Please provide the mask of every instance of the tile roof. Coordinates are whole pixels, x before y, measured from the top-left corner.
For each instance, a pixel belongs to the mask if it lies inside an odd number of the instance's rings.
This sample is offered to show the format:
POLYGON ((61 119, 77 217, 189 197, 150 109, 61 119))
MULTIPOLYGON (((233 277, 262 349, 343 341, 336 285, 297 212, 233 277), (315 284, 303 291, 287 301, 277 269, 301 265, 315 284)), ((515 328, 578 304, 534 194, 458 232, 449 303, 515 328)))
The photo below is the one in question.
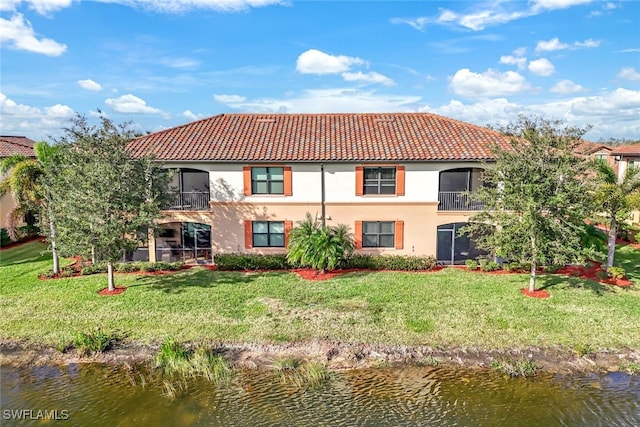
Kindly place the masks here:
POLYGON ((21 136, 4 136, 0 136, 0 158, 2 158, 17 154, 29 157, 35 157, 35 153, 33 147, 35 142, 28 138, 21 136))
POLYGON ((202 160, 232 162, 246 162, 364 161, 391 161, 482 160, 491 158, 489 147, 496 142, 504 147, 508 146, 509 138, 496 131, 429 113, 345 114, 222 114, 137 138, 130 143, 129 148, 137 156, 151 151, 160 160, 202 160))
POLYGON ((621 145, 615 148, 614 149, 611 154, 613 155, 634 156, 640 156, 640 143, 636 143, 638 144, 625 145, 621 145))
POLYGON ((588 155, 601 150, 611 152, 613 148, 605 144, 600 143, 596 143, 588 141, 582 140, 575 146, 574 151, 575 153, 588 155))

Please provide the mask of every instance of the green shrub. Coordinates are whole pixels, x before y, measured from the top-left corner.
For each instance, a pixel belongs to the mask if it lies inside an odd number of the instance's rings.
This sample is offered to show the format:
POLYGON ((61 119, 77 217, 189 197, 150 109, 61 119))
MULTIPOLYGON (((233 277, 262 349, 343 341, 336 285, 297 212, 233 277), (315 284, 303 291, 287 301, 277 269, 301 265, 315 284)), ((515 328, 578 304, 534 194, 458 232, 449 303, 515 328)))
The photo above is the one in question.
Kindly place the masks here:
POLYGON ((481 271, 485 272, 489 272, 498 270, 500 269, 500 265, 496 262, 494 261, 490 261, 486 259, 480 259, 479 263, 481 271))
POLYGON ((214 262, 217 266, 219 270, 273 270, 288 269, 292 267, 287 260, 286 254, 266 254, 268 255, 252 254, 231 253, 227 254, 216 254, 214 258, 214 262))
POLYGON ((626 276, 626 272, 623 267, 616 266, 612 266, 607 269, 607 272, 610 277, 614 279, 622 279, 626 276))
POLYGON ((602 270, 598 270, 595 274, 598 279, 600 280, 604 280, 609 278, 609 274, 607 272, 602 270))
POLYGON ((40 230, 37 226, 31 225, 26 225, 17 228, 17 232, 18 240, 22 240, 38 236, 40 232, 40 230))
POLYGON ((436 265, 436 259, 433 257, 407 256, 399 255, 361 255, 353 255, 345 260, 341 267, 348 268, 359 268, 381 270, 413 271, 432 270, 436 265))
POLYGON ((0 247, 8 246, 8 245, 12 243, 12 242, 6 229, 2 228, 1 230, 0 228, 0 247))
POLYGON ((109 349, 119 339, 117 334, 113 333, 108 333, 100 328, 96 328, 95 330, 87 332, 79 332, 74 339, 73 344, 80 354, 85 355, 102 352, 109 349))
POLYGON ((218 383, 228 379, 231 371, 225 360, 220 356, 215 354, 210 350, 203 347, 198 347, 195 351, 177 342, 172 338, 168 338, 161 346, 159 351, 155 358, 156 367, 162 368, 165 373, 171 375, 179 375, 183 377, 203 377, 214 383, 218 383))
POLYGON ((132 262, 128 263, 118 263, 114 265, 114 267, 115 271, 123 273, 128 273, 132 272, 139 271, 141 267, 141 264, 137 262, 132 262))
POLYGON ((105 263, 99 262, 99 263, 84 265, 81 270, 81 274, 84 275, 89 275, 93 274, 106 273, 107 271, 107 264, 105 263))
POLYGON ((474 259, 466 259, 465 262, 466 267, 471 270, 476 270, 478 267, 478 261, 474 259))

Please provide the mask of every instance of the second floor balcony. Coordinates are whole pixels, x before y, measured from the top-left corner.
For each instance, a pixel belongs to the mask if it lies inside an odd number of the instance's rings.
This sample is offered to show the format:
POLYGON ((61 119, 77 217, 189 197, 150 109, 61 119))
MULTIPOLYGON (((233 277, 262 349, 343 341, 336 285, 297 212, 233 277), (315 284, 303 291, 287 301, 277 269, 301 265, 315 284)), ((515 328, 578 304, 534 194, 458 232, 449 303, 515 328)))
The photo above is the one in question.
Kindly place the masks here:
POLYGON ((439 200, 438 210, 443 211, 478 211, 483 209, 483 204, 476 201, 472 201, 468 194, 466 192, 454 191, 440 191, 438 195, 438 202, 439 200))
POLYGON ((186 210, 191 211, 204 210, 208 210, 210 206, 210 192, 202 192, 192 191, 190 192, 174 192, 170 201, 164 208, 166 210, 186 210))

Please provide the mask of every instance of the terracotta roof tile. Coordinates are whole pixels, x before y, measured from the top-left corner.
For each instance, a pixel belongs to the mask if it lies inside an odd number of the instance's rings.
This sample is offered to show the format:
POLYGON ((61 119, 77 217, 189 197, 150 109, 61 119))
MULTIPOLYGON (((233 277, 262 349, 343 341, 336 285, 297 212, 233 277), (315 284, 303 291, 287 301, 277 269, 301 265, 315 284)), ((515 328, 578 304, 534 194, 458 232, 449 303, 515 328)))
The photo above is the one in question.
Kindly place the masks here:
POLYGON ((509 138, 493 130, 432 114, 424 113, 346 114, 223 114, 140 137, 131 142, 129 147, 137 156, 151 151, 160 160, 205 160, 231 162, 364 161, 389 161, 482 160, 491 158, 489 147, 495 143, 508 147, 509 138))
POLYGON ((29 157, 35 157, 35 153, 33 147, 35 142, 28 138, 21 136, 0 136, 0 158, 7 157, 13 155, 23 155, 29 157))
POLYGON ((640 143, 636 143, 638 144, 626 145, 621 145, 615 148, 614 149, 611 154, 614 155, 636 156, 640 156, 640 143))

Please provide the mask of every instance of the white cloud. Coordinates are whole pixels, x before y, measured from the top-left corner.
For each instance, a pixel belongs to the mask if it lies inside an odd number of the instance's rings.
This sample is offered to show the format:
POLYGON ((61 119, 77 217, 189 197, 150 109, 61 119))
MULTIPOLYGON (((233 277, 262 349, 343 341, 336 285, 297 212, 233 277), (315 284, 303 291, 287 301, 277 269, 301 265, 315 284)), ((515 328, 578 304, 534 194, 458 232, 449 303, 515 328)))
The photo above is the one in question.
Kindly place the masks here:
POLYGON ((245 97, 237 95, 218 94, 214 94, 214 99, 218 102, 225 104, 240 103, 244 102, 246 99, 245 97))
POLYGON ((65 105, 60 104, 56 104, 53 106, 45 108, 45 112, 48 117, 55 118, 69 118, 73 117, 75 113, 71 108, 65 105))
POLYGON ((379 73, 375 72, 370 72, 364 73, 359 71, 357 72, 345 72, 341 74, 344 80, 349 82, 353 81, 369 83, 378 83, 389 86, 396 84, 392 79, 379 73))
POLYGON ((536 52, 549 51, 553 51, 567 49, 571 46, 565 43, 561 43, 557 37, 547 41, 538 41, 535 50, 536 52))
POLYGON ((185 110, 181 115, 191 121, 195 121, 205 117, 205 115, 203 114, 196 114, 189 110, 185 110))
POLYGON ((36 140, 47 140, 51 135, 56 136, 60 134, 63 127, 67 125, 69 120, 75 113, 70 107, 60 104, 56 104, 42 109, 24 104, 20 104, 9 98, 4 94, 0 92, 0 128, 8 134, 17 134, 26 135, 36 140))
POLYGON ((567 8, 578 5, 589 3, 594 0, 535 0, 534 3, 533 9, 536 10, 544 9, 548 10, 561 9, 567 8))
POLYGON ((566 43, 560 42, 558 38, 556 37, 546 41, 538 41, 535 50, 537 52, 553 51, 569 49, 586 48, 594 48, 600 46, 601 41, 590 39, 581 42, 576 40, 572 45, 566 43))
POLYGON ((393 18, 389 21, 394 24, 406 24, 410 26, 419 31, 423 31, 424 27, 429 23, 429 19, 425 17, 420 17, 415 19, 393 18))
MULTIPOLYGON (((246 112, 291 113, 367 112, 415 111, 421 96, 382 95, 372 91, 363 91, 356 89, 346 89, 336 88, 334 89, 322 89, 306 90, 298 94, 291 94, 282 99, 274 98, 262 98, 226 103, 229 107, 246 112)), ((239 95, 237 99, 243 99, 239 95)))
POLYGON ((640 81, 640 72, 638 71, 633 67, 623 67, 617 75, 618 78, 630 81, 640 81))
POLYGON ((586 136, 590 140, 617 138, 637 139, 640 134, 640 121, 636 119, 640 116, 640 91, 619 88, 613 91, 590 97, 577 97, 539 104, 521 104, 502 98, 482 100, 474 103, 466 104, 458 100, 453 100, 446 104, 439 106, 424 106, 419 110, 432 112, 483 126, 487 124, 506 124, 511 122, 520 114, 529 115, 540 115, 547 118, 564 120, 567 125, 585 127, 589 125, 593 126, 586 136))
POLYGON ((0 42, 9 46, 9 48, 43 54, 49 56, 58 56, 65 52, 67 48, 66 44, 61 44, 51 39, 39 37, 36 35, 29 21, 25 20, 22 14, 16 13, 8 20, 0 17, 0 27, 2 30, 0 33, 0 42))
POLYGON ((83 80, 78 80, 77 83, 81 88, 92 91, 100 91, 102 90, 102 86, 98 83, 90 79, 87 79, 83 80))
POLYGON ((49 13, 69 7, 72 4, 73 0, 27 0, 23 1, 19 0, 0 0, 0 10, 5 11, 15 11, 19 5, 23 3, 27 4, 30 9, 34 10, 41 15, 45 15, 49 13))
POLYGON ((286 4, 286 0, 101 0, 113 3, 117 3, 133 7, 140 7, 149 10, 166 13, 183 13, 192 10, 208 10, 228 12, 238 12, 247 10, 253 8, 263 7, 273 5, 286 4))
POLYGON ((466 68, 458 70, 450 80, 450 88, 452 92, 465 97, 493 97, 517 94, 531 89, 530 85, 523 76, 516 72, 510 71, 503 73, 490 69, 483 73, 475 73, 466 68))
POLYGON ((518 69, 524 69, 525 65, 526 65, 527 59, 526 57, 519 57, 511 55, 503 55, 505 56, 501 56, 499 62, 503 64, 512 65, 516 65, 518 69))
POLYGON ((104 102, 111 107, 115 111, 121 113, 160 113, 162 110, 148 106, 144 100, 132 94, 128 94, 115 98, 109 98, 104 102))
POLYGON ((329 74, 335 74, 349 71, 353 65, 362 65, 367 62, 359 58, 342 55, 334 56, 315 49, 311 49, 304 52, 298 57, 296 65, 296 70, 303 74, 316 74, 320 75, 329 74))
POLYGON ((529 62, 528 69, 533 73, 540 76, 549 76, 555 72, 555 68, 553 64, 549 60, 545 58, 539 58, 541 59, 534 60, 529 62))
POLYGON ((550 88, 550 92, 563 95, 576 93, 585 91, 584 87, 578 84, 577 84, 570 80, 560 80, 550 88))

